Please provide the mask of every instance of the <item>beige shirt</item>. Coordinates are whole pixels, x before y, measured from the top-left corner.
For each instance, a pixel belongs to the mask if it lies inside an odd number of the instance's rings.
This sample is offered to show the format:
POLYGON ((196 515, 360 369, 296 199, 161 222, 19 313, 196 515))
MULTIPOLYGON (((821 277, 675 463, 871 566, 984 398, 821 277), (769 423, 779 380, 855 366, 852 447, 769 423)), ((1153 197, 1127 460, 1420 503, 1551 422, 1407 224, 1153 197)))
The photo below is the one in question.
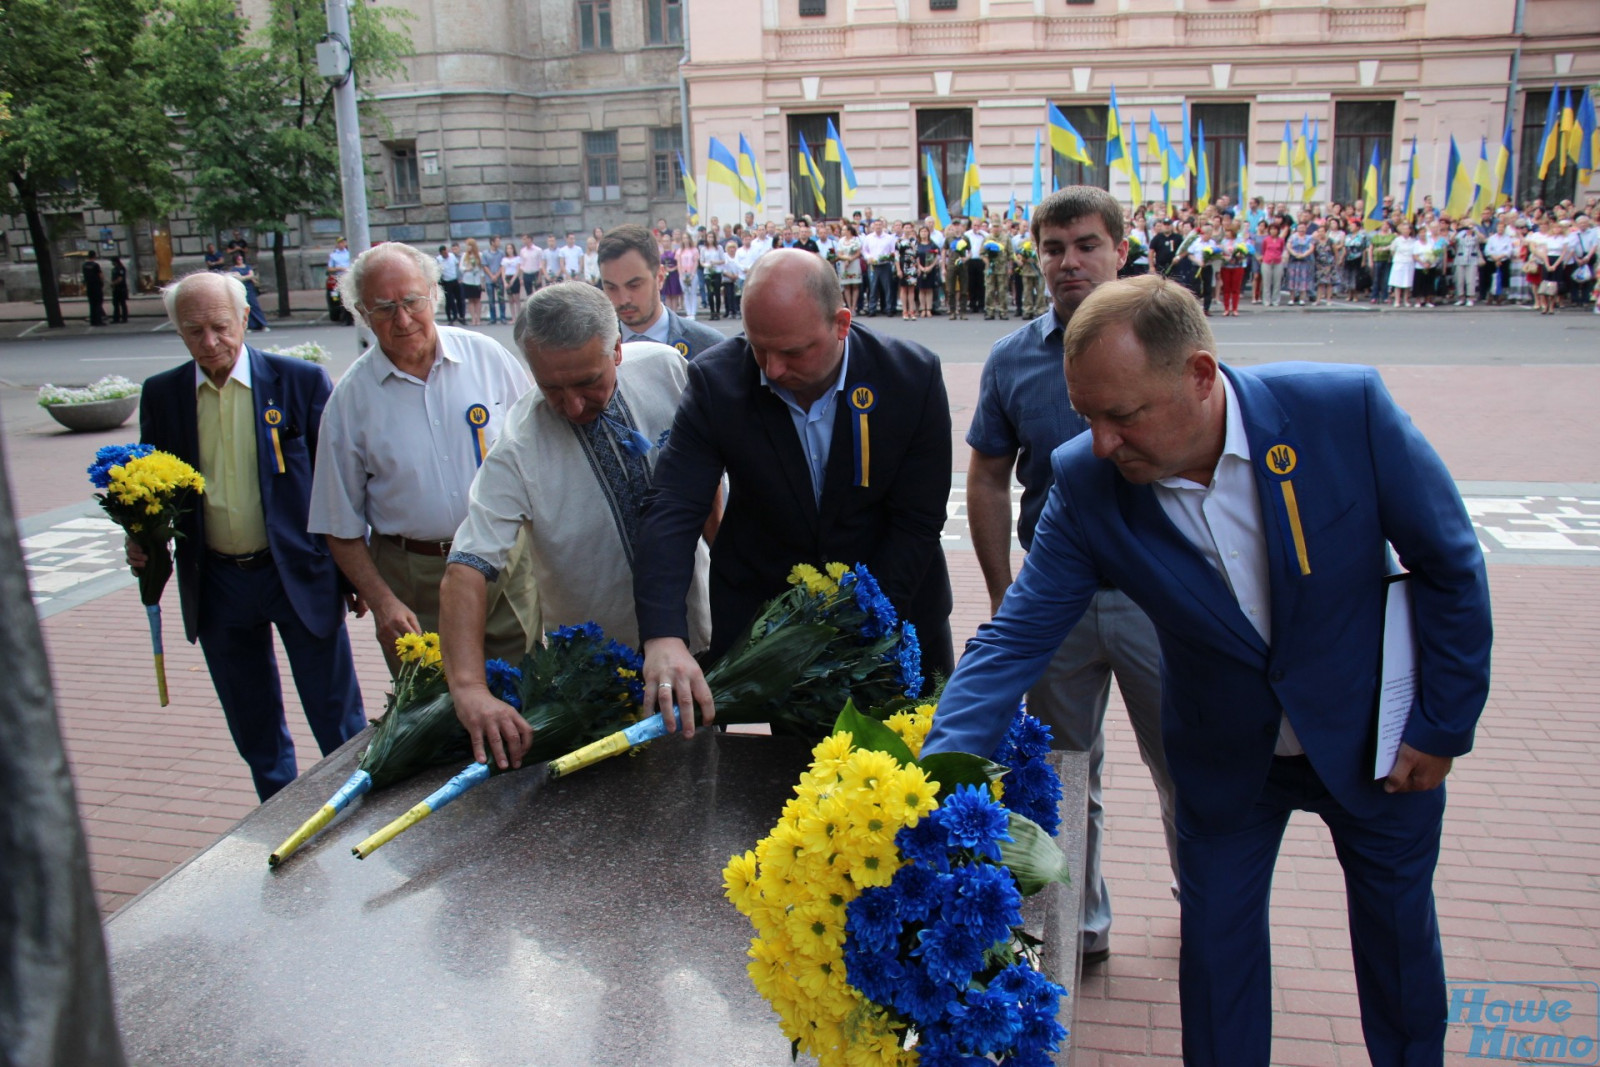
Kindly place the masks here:
POLYGON ((259 482, 256 416, 247 350, 242 349, 230 375, 220 390, 196 364, 196 395, 200 472, 206 480, 206 491, 201 495, 206 548, 229 555, 245 555, 268 548, 268 543, 259 482))

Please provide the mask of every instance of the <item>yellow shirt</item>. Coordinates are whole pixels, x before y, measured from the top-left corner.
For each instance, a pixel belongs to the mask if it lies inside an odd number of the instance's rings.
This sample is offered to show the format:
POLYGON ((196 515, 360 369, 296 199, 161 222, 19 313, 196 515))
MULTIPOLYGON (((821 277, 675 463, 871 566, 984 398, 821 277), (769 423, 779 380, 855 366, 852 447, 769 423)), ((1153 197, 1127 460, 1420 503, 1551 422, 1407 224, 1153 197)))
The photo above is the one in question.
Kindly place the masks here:
POLYGON ((197 366, 197 411, 200 469, 206 481, 206 492, 201 496, 207 548, 228 555, 250 554, 268 547, 259 481, 255 406, 250 382, 248 353, 242 351, 232 373, 220 391, 197 366))

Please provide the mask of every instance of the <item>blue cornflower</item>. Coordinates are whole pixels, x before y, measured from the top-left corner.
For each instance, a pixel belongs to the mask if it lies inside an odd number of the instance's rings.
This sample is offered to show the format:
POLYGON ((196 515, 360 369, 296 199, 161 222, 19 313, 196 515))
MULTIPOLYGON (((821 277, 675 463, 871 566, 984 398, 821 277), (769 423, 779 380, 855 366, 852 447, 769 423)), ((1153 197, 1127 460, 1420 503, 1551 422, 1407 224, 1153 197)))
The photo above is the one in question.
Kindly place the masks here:
POLYGON ((962 1051, 953 1033, 943 1027, 919 1032, 919 1042, 916 1048, 919 1067, 986 1067, 991 1062, 983 1057, 971 1055, 962 1051))
POLYGON ((94 488, 107 489, 110 484, 110 472, 112 468, 123 466, 131 459, 146 456, 156 451, 153 446, 143 443, 133 443, 122 445, 106 445, 97 450, 94 463, 86 469, 94 488))
POLYGON ((1008 733, 1008 739, 1020 755, 1027 757, 1043 756, 1049 752, 1053 738, 1051 728, 1030 714, 1022 712, 1015 719, 1008 733))
POLYGON ((861 631, 864 637, 875 639, 890 633, 899 623, 898 616, 892 604, 882 592, 879 584, 863 564, 858 563, 854 569, 855 581, 853 585, 853 592, 857 605, 867 615, 867 620, 863 625, 861 631))
POLYGON ((1021 895, 1012 876, 1005 867, 987 864, 968 864, 958 868, 953 872, 946 898, 945 917, 950 921, 968 928, 981 940, 989 944, 1009 938, 1012 927, 1021 924, 1021 895))
POLYGON ((891 942, 887 949, 875 950, 861 944, 852 937, 846 940, 843 952, 847 980, 867 998, 879 1004, 891 1004, 900 988, 906 981, 907 966, 899 959, 897 943, 891 942))
POLYGON ((486 661, 485 668, 488 687, 491 693, 515 709, 521 711, 521 702, 519 694, 520 683, 522 676, 520 670, 499 658, 486 661))
POLYGON ((892 948, 896 945, 901 930, 900 905, 900 894, 894 883, 889 886, 868 888, 846 907, 846 930, 850 939, 867 951, 876 952, 892 948))
POLYGON ((919 820, 916 826, 902 827, 896 834, 896 845, 903 858, 914 863, 926 864, 935 871, 949 871, 949 846, 947 833, 943 826, 930 815, 919 820))
POLYGON ((953 983, 959 986, 965 985, 982 965, 984 952, 993 942, 978 937, 975 931, 946 921, 936 921, 924 927, 919 936, 919 943, 912 951, 912 955, 920 955, 929 974, 935 979, 953 983))
POLYGON ((925 1041, 929 1035, 927 1028, 945 1018, 948 1007, 959 995, 959 987, 953 983, 937 979, 915 961, 907 961, 893 994, 892 1007, 918 1024, 925 1041))
POLYGON ((582 639, 589 639, 597 642, 604 639, 603 630, 595 623, 591 621, 574 626, 564 626, 550 632, 549 637, 552 642, 575 642, 582 639))
POLYGON ((1004 1052, 1012 1047, 1022 1026, 1021 1012, 1013 997, 1004 991, 990 988, 982 990, 968 989, 962 1001, 950 1005, 950 1033, 959 1046, 980 1053, 1004 1052))
POLYGON ((922 658, 920 645, 914 624, 908 621, 903 624, 901 639, 893 655, 898 669, 898 683, 907 697, 915 699, 921 694, 924 682, 922 671, 922 658))
POLYGON ((1047 832, 1054 836, 1060 824, 1059 805, 1062 795, 1062 788, 1059 777, 1048 763, 1041 759, 1023 763, 1006 775, 1004 801, 1007 807, 1039 824, 1047 832))
POLYGON ((1010 839, 1007 811, 991 799, 986 789, 972 785, 961 785, 928 817, 944 829, 949 847, 965 848, 997 862, 1001 857, 998 841, 1010 839))

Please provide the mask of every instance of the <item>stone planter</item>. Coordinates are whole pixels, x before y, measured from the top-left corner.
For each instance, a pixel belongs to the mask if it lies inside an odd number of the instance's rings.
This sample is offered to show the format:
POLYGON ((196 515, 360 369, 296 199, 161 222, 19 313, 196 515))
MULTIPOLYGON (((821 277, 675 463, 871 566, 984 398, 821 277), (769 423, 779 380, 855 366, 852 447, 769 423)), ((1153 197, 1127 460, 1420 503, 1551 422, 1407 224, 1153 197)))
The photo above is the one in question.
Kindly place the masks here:
POLYGON ((103 432, 121 427, 138 408, 140 399, 139 393, 130 396, 113 399, 83 403, 50 405, 45 408, 56 421, 72 432, 103 432))

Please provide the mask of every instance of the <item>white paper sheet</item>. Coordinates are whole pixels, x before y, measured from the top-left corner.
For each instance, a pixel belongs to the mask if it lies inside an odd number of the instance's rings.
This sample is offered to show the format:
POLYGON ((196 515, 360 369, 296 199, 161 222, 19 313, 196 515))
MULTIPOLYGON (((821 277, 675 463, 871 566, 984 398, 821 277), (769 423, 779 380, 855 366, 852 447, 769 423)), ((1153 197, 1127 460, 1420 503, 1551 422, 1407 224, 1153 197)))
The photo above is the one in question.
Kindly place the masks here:
POLYGON ((1409 575, 1399 574, 1390 577, 1387 584, 1377 715, 1377 740, 1373 771, 1374 779, 1385 779, 1393 768, 1415 697, 1417 668, 1409 579, 1409 575))

